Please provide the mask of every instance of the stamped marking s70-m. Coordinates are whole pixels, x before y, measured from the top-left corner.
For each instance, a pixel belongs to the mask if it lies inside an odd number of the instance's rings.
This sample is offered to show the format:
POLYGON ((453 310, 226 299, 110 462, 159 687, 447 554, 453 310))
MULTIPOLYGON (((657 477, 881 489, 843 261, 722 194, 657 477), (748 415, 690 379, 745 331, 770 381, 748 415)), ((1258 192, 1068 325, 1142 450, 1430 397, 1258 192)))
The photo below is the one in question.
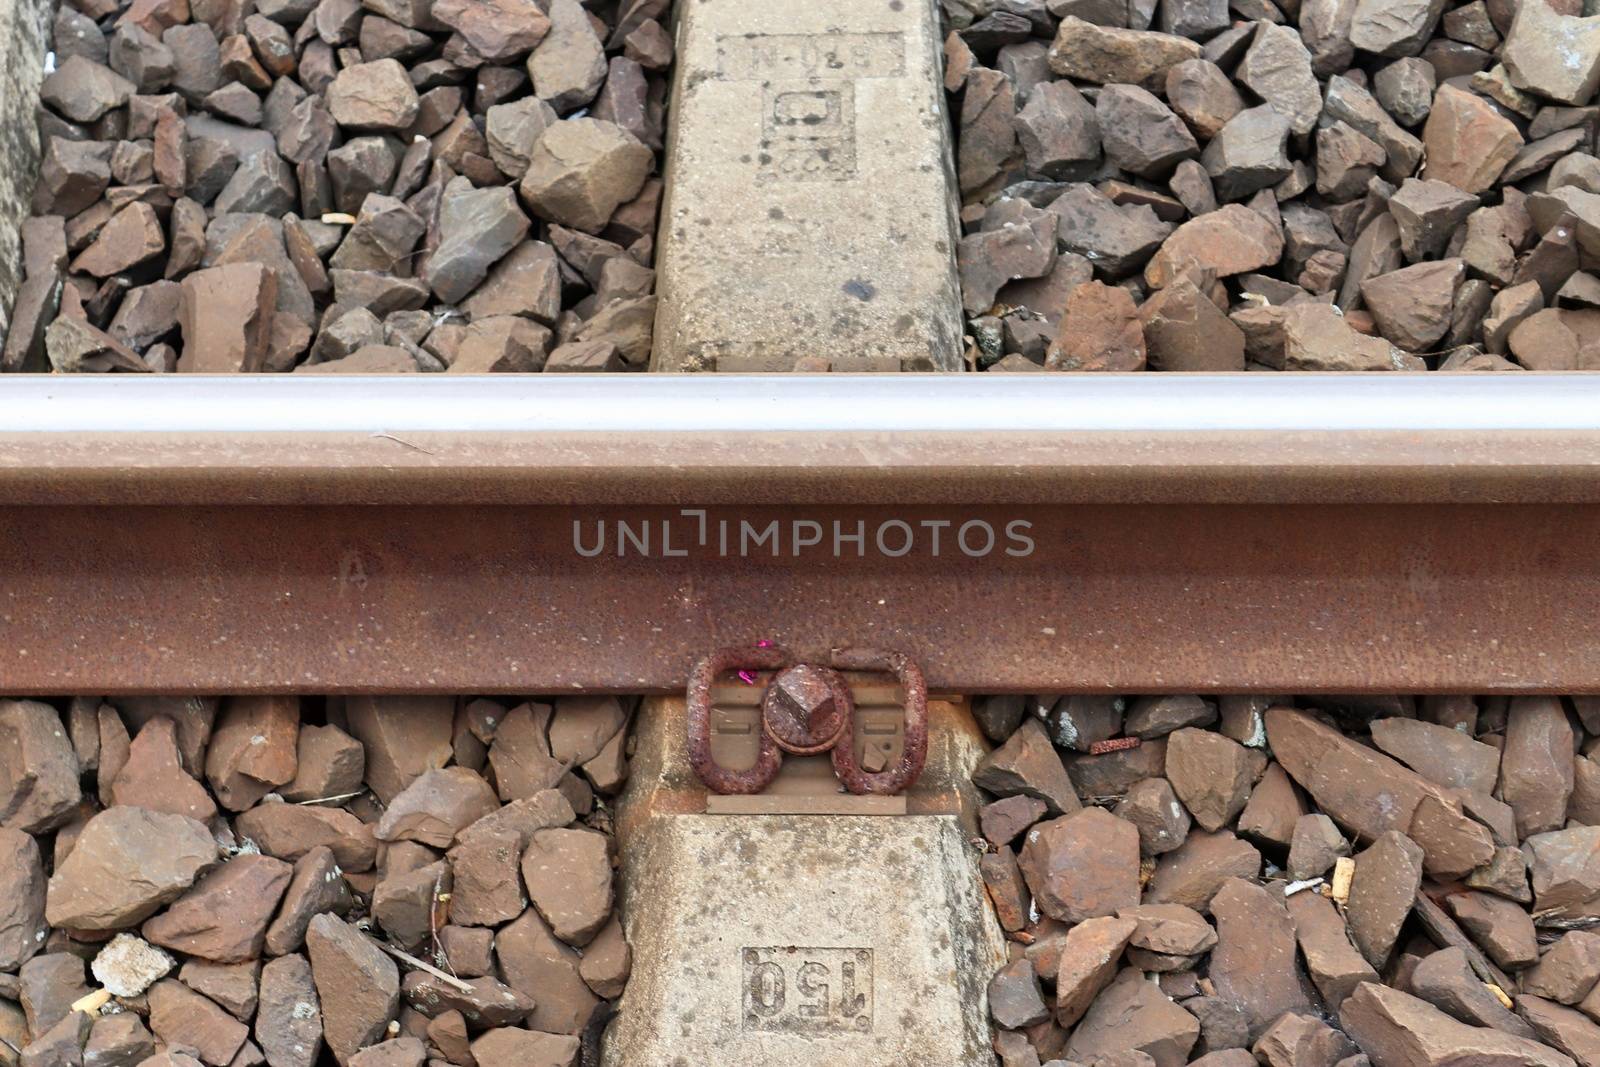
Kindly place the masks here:
POLYGON ((762 82, 762 137, 757 181, 848 181, 858 177, 855 79, 904 77, 906 41, 902 32, 866 33, 776 34, 727 35, 718 39, 718 75, 722 80, 762 82))
POLYGON ((744 1029, 796 1034, 865 1033, 873 1028, 873 952, 870 948, 826 947, 747 947, 742 949, 742 1024, 744 1029))

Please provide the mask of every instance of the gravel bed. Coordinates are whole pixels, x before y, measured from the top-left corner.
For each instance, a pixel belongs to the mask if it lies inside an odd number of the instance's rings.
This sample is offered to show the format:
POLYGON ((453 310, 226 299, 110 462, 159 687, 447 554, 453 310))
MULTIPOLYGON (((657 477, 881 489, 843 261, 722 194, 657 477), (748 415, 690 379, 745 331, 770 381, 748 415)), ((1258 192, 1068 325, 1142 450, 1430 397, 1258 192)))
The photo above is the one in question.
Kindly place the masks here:
POLYGON ((1580 370, 1600 367, 1600 160, 1594 154, 1600 80, 1600 15, 1572 0, 944 0, 955 28, 947 40, 946 84, 957 129, 963 232, 959 256, 972 366, 1009 370, 1580 370))
POLYGON ((421 1067, 425 1062, 466 1067, 595 1067, 604 1028, 628 978, 632 955, 614 908, 615 848, 606 801, 626 780, 630 703, 614 697, 562 697, 518 703, 484 699, 251 697, 221 699, 74 699, 62 705, 0 699, 0 1065, 7 1067, 319 1067, 421 1067))
POLYGON ((245 372, 499 372, 640 370, 647 364, 654 316, 654 231, 661 196, 660 159, 672 45, 665 0, 73 0, 58 8, 39 118, 44 161, 23 236, 24 279, 0 357, 0 371, 245 372))
POLYGON ((1183 1067, 1446 1067, 1463 1064, 1572 1067, 1600 1060, 1600 829, 1600 701, 1595 698, 1208 698, 996 697, 975 703, 981 727, 999 746, 974 772, 974 782, 996 799, 981 809, 980 870, 1011 945, 1011 958, 988 987, 1003 1067, 1183 1067))

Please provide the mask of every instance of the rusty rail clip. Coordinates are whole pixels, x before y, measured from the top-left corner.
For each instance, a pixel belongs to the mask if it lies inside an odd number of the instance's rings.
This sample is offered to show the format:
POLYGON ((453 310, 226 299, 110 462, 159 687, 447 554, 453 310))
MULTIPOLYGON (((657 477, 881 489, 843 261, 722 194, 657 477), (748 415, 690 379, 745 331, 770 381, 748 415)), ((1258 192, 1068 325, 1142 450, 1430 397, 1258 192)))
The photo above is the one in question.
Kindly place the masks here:
POLYGON ((687 690, 688 744, 690 764, 701 781, 718 794, 755 794, 769 786, 781 767, 783 753, 815 755, 830 751, 835 774, 852 794, 897 794, 914 782, 924 767, 928 745, 926 686, 920 669, 904 654, 864 649, 835 649, 832 668, 809 664, 789 665, 789 653, 772 645, 747 648, 722 648, 694 666, 687 690), (903 752, 897 767, 881 772, 865 772, 857 765, 854 747, 854 700, 839 671, 845 670, 893 673, 904 692, 905 724, 903 752), (718 675, 733 671, 781 671, 763 693, 757 762, 749 770, 735 771, 718 764, 711 750, 711 690, 718 675))
POLYGON ((835 649, 832 658, 834 667, 839 670, 887 672, 895 676, 903 691, 905 726, 901 759, 895 767, 881 772, 866 772, 857 767, 853 739, 853 715, 848 719, 843 732, 832 750, 832 759, 836 775, 851 793, 893 795, 907 789, 922 772, 926 761, 928 741, 926 682, 919 667, 906 654, 866 649, 835 649))

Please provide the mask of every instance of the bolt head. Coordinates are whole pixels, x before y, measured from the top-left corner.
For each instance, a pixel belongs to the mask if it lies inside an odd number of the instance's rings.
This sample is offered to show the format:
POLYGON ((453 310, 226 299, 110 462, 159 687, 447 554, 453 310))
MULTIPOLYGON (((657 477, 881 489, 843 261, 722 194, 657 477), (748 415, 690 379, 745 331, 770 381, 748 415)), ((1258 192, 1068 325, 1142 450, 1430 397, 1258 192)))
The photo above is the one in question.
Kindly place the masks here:
POLYGON ((822 677, 802 666, 784 672, 776 681, 776 694, 778 706, 790 714, 797 723, 803 723, 808 731, 813 733, 822 728, 834 713, 835 705, 830 687, 822 677))

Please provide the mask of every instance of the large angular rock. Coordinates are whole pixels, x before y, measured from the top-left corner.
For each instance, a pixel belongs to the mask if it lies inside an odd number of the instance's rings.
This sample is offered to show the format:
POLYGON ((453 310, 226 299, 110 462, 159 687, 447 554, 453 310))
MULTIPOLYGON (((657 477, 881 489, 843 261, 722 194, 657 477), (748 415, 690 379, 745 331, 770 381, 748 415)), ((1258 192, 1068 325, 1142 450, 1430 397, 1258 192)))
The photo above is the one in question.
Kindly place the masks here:
POLYGON ((418 95, 404 67, 396 59, 388 58, 342 68, 327 89, 327 107, 335 122, 346 129, 365 131, 402 131, 416 119, 420 105, 418 95))
POLYGON ((446 769, 425 771, 393 799, 377 826, 374 836, 384 842, 413 841, 439 849, 448 849, 458 832, 501 807, 492 787, 477 773, 465 767, 451 767, 446 769))
POLYGON ((1167 777, 1174 790, 1202 829, 1215 832, 1228 824, 1242 811, 1249 796, 1253 782, 1251 761, 1245 748, 1221 734, 1205 730, 1189 728, 1174 732, 1168 738, 1167 777))
POLYGON ((296 745, 295 773, 293 779, 277 790, 285 800, 297 803, 349 795, 360 790, 365 772, 365 751, 361 743, 335 725, 304 724, 300 727, 296 745))
POLYGON ((146 723, 133 740, 124 763, 110 785, 113 803, 186 816, 204 822, 216 815, 216 806, 203 786, 184 769, 178 747, 175 726, 171 719, 159 718, 146 723))
POLYGON ((957 166, 957 185, 963 197, 971 198, 985 195, 1004 182, 1007 174, 1017 163, 1017 132, 1014 124, 1016 103, 1014 89, 1009 79, 1001 72, 980 67, 973 70, 968 77, 959 118, 959 137, 963 146, 957 166))
POLYGON ((1201 45, 1186 38, 1161 33, 1097 25, 1070 15, 1062 20, 1049 53, 1049 67, 1058 75, 1101 84, 1133 84, 1154 93, 1162 91, 1168 70, 1179 63, 1201 56, 1201 45))
POLYGON ((1081 803, 1058 754, 1039 720, 1030 718, 1023 722, 1002 745, 983 759, 973 773, 973 782, 980 788, 1001 797, 1028 796, 1043 801, 1052 815, 1080 809, 1081 803))
POLYGON ((1448 880, 1462 878, 1493 861, 1496 849, 1493 833, 1489 828, 1443 801, 1430 796, 1422 798, 1408 832, 1410 837, 1425 851, 1425 870, 1432 877, 1448 880))
POLYGON ((1574 734, 1560 699, 1545 697, 1513 698, 1508 715, 1500 769, 1500 796, 1515 812, 1518 835, 1524 837, 1558 829, 1566 823, 1568 800, 1574 788, 1574 734))
POLYGON ((1458 1022, 1425 1001, 1375 982, 1360 985, 1343 1005, 1338 1016, 1342 1027, 1370 1059, 1374 1067, 1434 1067, 1467 1062, 1483 1067, 1574 1067, 1573 1059, 1535 1041, 1458 1022))
POLYGON ((1529 1024, 1543 1042, 1571 1056, 1581 1064, 1596 1062, 1600 1057, 1600 1026, 1579 1011, 1530 995, 1520 995, 1515 1000, 1517 1011, 1529 1024))
POLYGON ((1500 753, 1496 748, 1474 740, 1467 734, 1443 725, 1406 718, 1386 718, 1374 721, 1370 728, 1373 741, 1380 749, 1404 763, 1430 781, 1447 789, 1458 788, 1481 793, 1493 791, 1499 773, 1500 753))
POLYGON ((1116 975, 1123 952, 1139 924, 1134 918, 1105 916, 1086 920, 1068 930, 1059 955, 1059 964, 1054 975, 1043 976, 1054 980, 1056 990, 1055 1015, 1057 1023, 1063 1027, 1072 1027, 1083 1017, 1095 1000, 1116 975))
MULTIPOLYGON (((24 964, 15 978, 7 983, 26 1015, 27 1030, 34 1034, 43 1034, 68 1015, 74 1002, 90 991, 84 980, 84 964, 80 957, 64 952, 50 952, 36 957, 24 964)), ((9 996, 4 1003, 12 1003, 9 996)))
POLYGON ((1244 100, 1227 75, 1220 67, 1206 59, 1194 59, 1181 62, 1168 70, 1164 92, 1168 103, 1201 139, 1208 141, 1215 137, 1230 119, 1245 108, 1244 100))
POLYGON ((109 68, 82 55, 70 55, 40 85, 40 99, 66 118, 78 123, 94 123, 108 112, 125 104, 136 89, 134 84, 109 68))
POLYGON ((1402 349, 1409 351, 1430 351, 1449 331, 1456 293, 1465 276, 1465 264, 1458 258, 1420 263, 1371 278, 1363 283, 1360 289, 1364 305, 1371 313, 1384 337, 1402 349))
POLYGON ((580 829, 543 829, 535 832, 522 859, 521 870, 530 900, 558 937, 570 944, 580 947, 588 943, 606 922, 613 902, 613 879, 607 839, 601 835, 580 829))
POLYGON ((580 969, 597 946, 598 937, 586 947, 583 956, 557 938, 535 909, 528 909, 520 917, 500 930, 495 938, 495 953, 500 973, 507 985, 533 999, 536 1006, 526 1020, 530 1028, 551 1033, 578 1034, 584 1030, 600 1001, 580 974, 580 969))
POLYGON ((1489 189, 1525 142, 1515 124, 1495 110, 1486 99, 1447 83, 1437 91, 1423 135, 1427 156, 1424 177, 1446 182, 1468 193, 1477 194, 1489 189))
POLYGON ((311 922, 306 935, 306 945, 321 1010, 326 1043, 340 1064, 346 1064, 358 1050, 379 1040, 398 1011, 400 978, 396 964, 360 931, 330 914, 318 915, 311 922))
POLYGON ((498 168, 510 178, 519 179, 525 174, 536 142, 546 129, 558 119, 555 111, 545 102, 535 97, 526 98, 489 107, 486 113, 485 134, 490 155, 498 168))
POLYGON ((1317 301, 1305 301, 1285 309, 1283 327, 1284 369, 1310 371, 1398 371, 1427 369, 1418 357, 1408 355, 1384 339, 1363 334, 1355 330, 1336 307, 1317 301))
POLYGON ((1235 111, 1223 124, 1202 153, 1201 162, 1212 181, 1217 197, 1227 201, 1245 199, 1260 190, 1277 184, 1289 176, 1293 168, 1287 153, 1287 142, 1292 129, 1292 120, 1276 109, 1264 104, 1256 107, 1235 111))
POLYGON ((261 954, 266 930, 291 879, 293 868, 287 863, 269 856, 245 854, 235 857, 200 880, 162 914, 146 922, 141 931, 151 943, 218 963, 236 963, 254 959, 261 954))
POLYGON ((194 271, 183 278, 180 317, 184 346, 177 365, 180 372, 209 373, 255 372, 263 369, 271 339, 272 322, 277 301, 278 283, 276 272, 259 264, 241 262, 194 271))
POLYGON ((1279 898, 1267 889, 1239 878, 1227 881, 1211 900, 1211 913, 1217 928, 1217 945, 1212 951, 1208 972, 1218 996, 1238 1006, 1246 1016, 1252 1041, 1284 1012, 1310 1009, 1305 979, 1298 965, 1295 925, 1279 898))
POLYGON ((1591 103, 1600 83, 1600 18, 1560 11, 1544 0, 1518 4, 1501 52, 1501 59, 1513 85, 1560 103, 1579 105, 1591 103))
POLYGON ((1449 947, 1433 953, 1420 960, 1411 972, 1409 981, 1410 991, 1456 1019, 1469 1025, 1486 1027, 1531 1040, 1537 1038, 1532 1028, 1503 1004, 1474 971, 1462 947, 1449 947))
POLYGON ((116 213, 99 232, 95 239, 72 263, 72 270, 101 278, 125 272, 155 257, 165 250, 166 242, 161 223, 152 206, 137 200, 116 213))
POLYGON ((516 59, 539 45, 550 31, 550 19, 543 8, 532 0, 440 0, 431 7, 431 17, 457 32, 475 54, 494 64, 516 59))
POLYGON ((366 782, 382 802, 388 805, 407 786, 428 769, 444 766, 453 753, 451 738, 453 703, 448 697, 360 697, 347 702, 348 730, 365 748, 366 782))
POLYGON ((1179 848, 1161 857, 1148 887, 1147 902, 1181 904, 1203 913, 1209 913, 1212 897, 1231 879, 1257 879, 1261 872, 1261 855, 1253 846, 1225 830, 1214 833, 1192 832, 1179 848))
POLYGON ((1317 1065, 1332 1065, 1358 1055, 1358 1050, 1342 1032, 1310 1015, 1290 1013, 1283 1016, 1266 1029, 1253 1046, 1254 1055, 1268 1067, 1313 1067, 1317 1065))
POLYGON ((1343 121, 1380 145, 1386 153, 1387 161, 1382 169, 1383 176, 1393 182, 1399 182, 1412 175, 1423 154, 1423 145, 1416 137, 1401 128, 1371 93, 1351 79, 1336 74, 1329 78, 1324 96, 1324 109, 1327 119, 1343 121))
POLYGON ((1514 358, 1524 367, 1534 370, 1582 370, 1600 367, 1600 311, 1576 308, 1547 308, 1526 317, 1511 330, 1507 343, 1514 358))
POLYGON ((1424 794, 1449 802, 1442 790, 1394 760, 1359 743, 1304 711, 1275 707, 1266 712, 1267 733, 1274 756, 1295 781, 1311 795, 1322 810, 1364 840, 1371 840, 1390 830, 1407 830, 1424 794))
POLYGON ((0 700, 0 828, 37 834, 59 826, 71 817, 81 798, 78 760, 59 713, 49 705, 34 701, 0 700))
POLYGON ((458 303, 482 282, 493 265, 525 238, 530 224, 518 205, 514 194, 508 187, 494 187, 477 190, 465 178, 457 178, 447 185, 441 200, 436 226, 440 241, 424 263, 422 275, 438 299, 449 304, 458 303))
POLYGON ((353 872, 368 871, 375 863, 377 846, 370 827, 348 811, 320 806, 267 802, 241 814, 235 821, 236 832, 253 842, 264 854, 294 863, 318 847, 328 847, 344 870, 353 872))
POLYGON ((342 876, 332 850, 323 845, 309 851, 295 862, 293 874, 284 894, 282 905, 265 932, 264 949, 268 955, 277 956, 299 951, 303 946, 305 934, 311 920, 315 915, 327 912, 343 915, 349 911, 352 901, 348 886, 342 876))
POLYGON ((556 254, 549 245, 538 241, 526 241, 510 251, 491 268, 486 278, 461 306, 474 320, 499 315, 523 315, 546 325, 554 323, 561 310, 561 275, 556 254))
POLYGON ((299 698, 276 696, 230 697, 223 705, 206 752, 205 775, 224 806, 236 812, 250 808, 275 787, 285 785, 295 778, 298 762, 297 752, 300 712, 299 698))
POLYGON ((1140 847, 1138 831, 1129 823, 1099 808, 1084 808, 1034 827, 1028 833, 1018 861, 1039 911, 1062 922, 1079 922, 1090 918, 1111 915, 1140 903, 1140 847))
POLYGON ((1351 17, 1349 39, 1355 48, 1385 56, 1404 56, 1418 54, 1431 35, 1445 7, 1444 0, 1359 0, 1351 17))
POLYGON ((323 1035, 321 1009, 311 965, 304 955, 292 954, 268 961, 262 969, 259 985, 259 1002, 255 1023, 255 1037, 270 1067, 313 1067, 322 1049, 323 1035))
POLYGON ((156 983, 147 993, 150 1010, 150 1029, 167 1045, 194 1049, 198 1059, 210 1067, 228 1067, 247 1039, 249 1029, 213 1002, 177 980, 168 978, 156 983))
POLYGON ((382 928, 389 941, 409 951, 420 951, 437 924, 438 900, 452 895, 451 870, 443 860, 419 866, 396 862, 382 873, 372 895, 371 915, 382 928))
POLYGON ((606 76, 607 66, 604 48, 594 29, 587 12, 577 0, 550 0, 547 9, 549 17, 549 33, 532 52, 527 65, 535 94, 562 115, 593 100, 606 76))
POLYGON ((1035 87, 1015 119, 1016 135, 1030 170, 1046 178, 1061 179, 1083 176, 1080 172, 1094 165, 1100 158, 1101 140, 1096 110, 1068 80, 1043 82, 1035 87))
POLYGON ((549 753, 548 724, 553 708, 548 704, 528 703, 517 706, 505 715, 498 726, 487 756, 490 771, 501 799, 507 802, 529 798, 556 786, 563 773, 564 766, 549 753))
POLYGON ((45 917, 47 884, 40 850, 33 837, 18 830, 0 829, 0 972, 14 972, 42 948, 48 931, 45 917))
POLYGON ((334 269, 409 272, 413 250, 428 228, 419 216, 398 199, 374 193, 365 198, 355 222, 327 264, 334 269))
POLYGON ((525 1067, 572 1067, 578 1055, 580 1043, 577 1037, 536 1032, 514 1027, 489 1029, 471 1043, 471 1057, 481 1067, 512 1067, 519 1064, 525 1067))
POLYGON ((1401 250, 1408 261, 1415 262, 1439 255, 1461 225, 1478 206, 1478 199, 1445 182, 1408 178, 1388 201, 1388 208, 1398 227, 1401 250))
POLYGON ((1525 910, 1516 903, 1488 893, 1465 892, 1450 895, 1445 901, 1451 913, 1477 944, 1481 946, 1495 964, 1508 970, 1518 970, 1528 967, 1538 960, 1539 953, 1534 923, 1525 910))
POLYGON ((1102 88, 1095 105, 1097 123, 1107 159, 1117 166, 1140 176, 1154 179, 1168 176, 1177 164, 1198 154, 1198 144, 1183 121, 1153 93, 1133 85, 1108 85, 1102 88))
POLYGON ((1271 107, 1287 117, 1294 132, 1302 136, 1312 131, 1322 110, 1321 91, 1311 65, 1312 57, 1298 33, 1289 27, 1263 21, 1258 23, 1252 42, 1235 71, 1235 77, 1271 107))
POLYGON ((1097 275, 1114 279, 1124 276, 1140 267, 1172 231, 1170 224, 1161 222, 1149 206, 1118 205, 1092 185, 1083 183, 1070 186, 1047 207, 1058 219, 1058 240, 1062 250, 1083 256, 1093 264, 1097 275))
POLYGON ((1531 836, 1522 845, 1529 859, 1534 900, 1533 919, 1542 925, 1576 925, 1586 919, 1600 918, 1600 826, 1580 826, 1531 836))
POLYGON ((991 1015, 997 1025, 1005 1029, 1019 1029, 1037 1025, 1048 1020, 1050 1013, 1045 1001, 1031 962, 1025 958, 1014 961, 1001 968, 990 980, 987 990, 987 998, 991 1015))
POLYGON ((547 128, 535 144, 519 187, 522 198, 536 216, 587 233, 599 233, 619 206, 633 199, 640 191, 655 160, 650 150, 617 124, 582 118, 560 121, 547 128))
POLYGON ((1135 371, 1145 369, 1146 355, 1143 326, 1131 295, 1126 288, 1092 281, 1077 287, 1068 298, 1060 328, 1046 355, 1046 366, 1053 370, 1076 371, 1135 371))
POLYGON ((1567 933, 1544 953, 1537 964, 1521 975, 1521 987, 1524 992, 1564 1004, 1576 1004, 1583 1000, 1600 980, 1600 935, 1589 931, 1575 930, 1567 933))
POLYGON ((136 924, 179 896, 218 859, 218 846, 203 824, 187 817, 132 807, 112 807, 94 816, 84 826, 65 861, 58 865, 48 884, 46 916, 51 926, 89 933, 124 929, 136 924))
POLYGON ((1001 213, 1005 221, 962 237, 956 254, 964 305, 969 314, 980 314, 992 306, 1000 289, 1009 282, 1023 278, 1036 278, 1048 273, 1056 261, 1056 217, 1049 212, 1014 201, 1006 201, 1001 213))
POLYGON ((1379 980, 1377 972, 1352 944, 1344 917, 1328 898, 1314 892, 1301 892, 1287 899, 1286 904, 1309 976, 1327 1006, 1335 1011, 1359 984, 1379 980))
POLYGON ((1259 214, 1242 205, 1230 204, 1185 223, 1172 233, 1146 267, 1144 274, 1146 282, 1159 289, 1181 274, 1210 270, 1219 278, 1260 269, 1276 263, 1284 251, 1283 235, 1279 229, 1259 214))
POLYGON ((1200 1034, 1200 1022, 1163 993, 1158 985, 1133 967, 1124 970, 1096 1000, 1074 1030, 1063 1051, 1064 1057, 1073 1062, 1089 1063, 1114 1054, 1135 1050, 1149 1056, 1157 1067, 1183 1067, 1200 1034))
POLYGON ((1184 844, 1191 827, 1191 818, 1167 780, 1160 778, 1151 778, 1135 783, 1113 809, 1113 814, 1133 824, 1139 832, 1142 855, 1147 858, 1158 856, 1172 851, 1184 844))
POLYGON ((1403 833, 1388 831, 1379 836, 1372 846, 1355 856, 1356 868, 1350 891, 1347 914, 1353 942, 1375 969, 1385 965, 1415 900, 1423 875, 1423 851, 1403 833))

